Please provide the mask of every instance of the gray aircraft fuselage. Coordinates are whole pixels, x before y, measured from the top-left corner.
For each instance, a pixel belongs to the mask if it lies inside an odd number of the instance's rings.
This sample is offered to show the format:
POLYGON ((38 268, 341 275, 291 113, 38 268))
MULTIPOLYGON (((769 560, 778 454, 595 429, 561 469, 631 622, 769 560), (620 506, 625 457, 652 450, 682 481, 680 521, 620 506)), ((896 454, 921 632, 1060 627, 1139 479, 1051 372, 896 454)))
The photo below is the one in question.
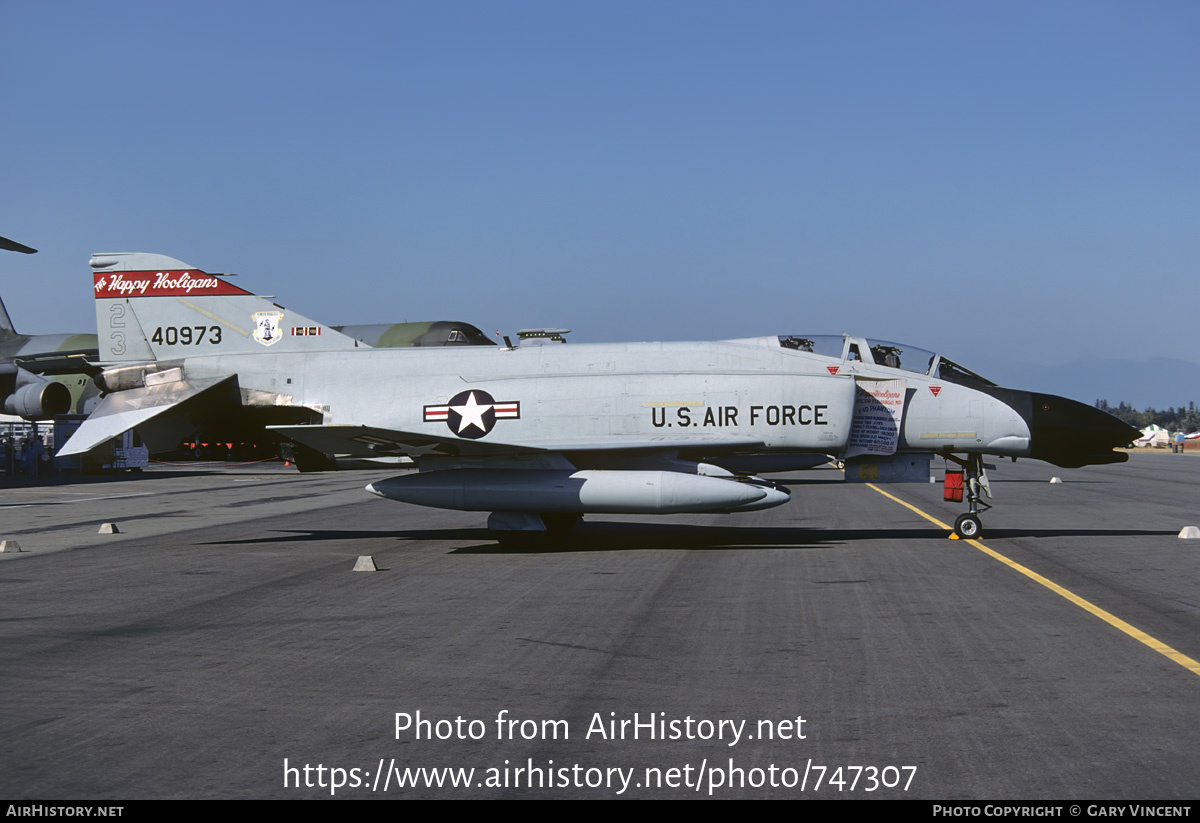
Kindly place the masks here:
MULTIPOLYGON (((838 454, 846 447, 853 416, 856 376, 897 377, 876 366, 850 365, 836 377, 827 372, 828 358, 781 348, 775 337, 718 342, 563 345, 414 352, 386 350, 191 357, 182 361, 185 376, 210 379, 237 373, 239 386, 286 396, 294 406, 321 407, 326 425, 358 425, 527 444, 563 442, 580 438, 643 438, 669 436, 674 440, 723 434, 761 440, 765 448, 838 454), (498 419, 486 434, 475 425, 458 432, 441 419, 426 419, 425 407, 445 405, 461 392, 472 389, 487 393, 497 403, 519 403, 519 417, 498 419)), ((938 395, 913 391, 903 432, 904 446, 921 450, 949 449, 1028 457, 1031 431, 1018 412, 990 396, 948 383, 938 395)), ((925 384, 921 377, 906 372, 907 379, 925 384)))
POLYGON ((1083 464, 1127 440, 1126 426, 1113 418, 1074 401, 995 388, 973 388, 918 372, 784 348, 776 336, 717 342, 597 344, 411 351, 385 350, 235 355, 183 359, 184 376, 202 379, 237 374, 240 387, 272 393, 291 405, 320 409, 324 425, 371 427, 532 446, 586 440, 665 439, 695 443, 701 449, 721 436, 761 441, 763 449, 840 455, 846 448, 853 421, 856 385, 882 380, 903 380, 907 383, 897 451, 975 453, 1009 457, 1059 457, 1059 465, 1083 464), (427 415, 426 408, 447 404, 468 389, 487 394, 492 404, 517 404, 517 414, 492 420, 486 429, 427 415), (1059 453, 1052 442, 1035 443, 1035 430, 1052 439, 1056 427, 1051 410, 1069 415, 1071 429, 1083 429, 1096 439, 1059 453))

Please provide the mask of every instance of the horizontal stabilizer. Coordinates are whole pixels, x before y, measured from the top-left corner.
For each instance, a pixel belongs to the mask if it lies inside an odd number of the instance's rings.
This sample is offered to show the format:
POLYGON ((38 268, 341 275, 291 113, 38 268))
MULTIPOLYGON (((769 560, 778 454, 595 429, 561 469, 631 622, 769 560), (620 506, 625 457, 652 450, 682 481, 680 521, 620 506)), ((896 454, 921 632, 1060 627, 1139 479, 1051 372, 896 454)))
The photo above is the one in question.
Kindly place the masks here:
POLYGON ((105 397, 58 453, 61 457, 83 454, 132 429, 136 430, 151 453, 171 449, 195 429, 189 419, 192 412, 215 405, 236 405, 240 404, 237 375, 201 380, 182 380, 114 393, 105 397))

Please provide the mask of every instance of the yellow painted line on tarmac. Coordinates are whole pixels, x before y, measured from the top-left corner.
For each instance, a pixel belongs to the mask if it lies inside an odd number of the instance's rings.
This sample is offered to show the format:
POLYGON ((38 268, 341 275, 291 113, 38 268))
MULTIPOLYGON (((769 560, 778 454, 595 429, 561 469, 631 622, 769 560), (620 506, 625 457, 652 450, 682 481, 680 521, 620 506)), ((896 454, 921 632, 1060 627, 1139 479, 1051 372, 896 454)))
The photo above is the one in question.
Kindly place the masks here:
MULTIPOLYGON (((1145 633, 1101 608, 1026 567, 997 552, 975 539, 967 539, 965 542, 1047 588, 1117 629, 1192 672, 1200 676, 1200 663, 1145 633)), ((952 531, 953 527, 948 525, 910 504, 868 482, 866 485, 882 495, 912 511, 940 528, 952 531)))

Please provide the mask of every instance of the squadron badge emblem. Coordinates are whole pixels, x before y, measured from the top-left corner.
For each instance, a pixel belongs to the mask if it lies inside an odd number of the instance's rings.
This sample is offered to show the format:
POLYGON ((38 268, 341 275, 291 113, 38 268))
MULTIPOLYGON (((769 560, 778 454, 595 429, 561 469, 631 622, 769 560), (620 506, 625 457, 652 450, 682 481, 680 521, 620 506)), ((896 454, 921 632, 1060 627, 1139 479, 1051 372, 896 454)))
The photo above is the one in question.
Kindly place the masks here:
POLYGON ((282 336, 280 328, 283 317, 283 312, 257 312, 252 315, 255 325, 255 330, 252 338, 264 346, 271 346, 280 340, 282 336))

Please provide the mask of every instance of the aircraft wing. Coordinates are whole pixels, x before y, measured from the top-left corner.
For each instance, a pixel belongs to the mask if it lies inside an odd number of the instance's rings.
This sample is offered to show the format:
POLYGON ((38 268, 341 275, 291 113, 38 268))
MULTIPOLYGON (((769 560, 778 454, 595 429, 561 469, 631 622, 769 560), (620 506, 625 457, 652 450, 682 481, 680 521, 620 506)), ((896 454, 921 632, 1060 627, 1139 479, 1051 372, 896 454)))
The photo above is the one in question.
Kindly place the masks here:
POLYGON ((224 377, 198 380, 181 380, 113 393, 106 396, 56 454, 63 456, 83 454, 135 427, 151 452, 172 447, 191 432, 190 413, 211 403, 237 404, 238 400, 238 384, 236 374, 224 377))
POLYGON ((765 444, 759 439, 732 436, 706 435, 683 438, 633 438, 624 440, 608 437, 581 437, 566 441, 528 441, 520 443, 498 443, 364 426, 344 425, 302 425, 298 426, 267 426, 270 430, 325 454, 342 454, 360 457, 377 457, 383 455, 405 455, 417 458, 422 455, 480 457, 546 453, 599 452, 643 453, 701 449, 706 453, 734 452, 761 448, 765 444))
POLYGON ((37 250, 4 237, 0 237, 0 249, 28 254, 32 254, 37 252, 37 250))

